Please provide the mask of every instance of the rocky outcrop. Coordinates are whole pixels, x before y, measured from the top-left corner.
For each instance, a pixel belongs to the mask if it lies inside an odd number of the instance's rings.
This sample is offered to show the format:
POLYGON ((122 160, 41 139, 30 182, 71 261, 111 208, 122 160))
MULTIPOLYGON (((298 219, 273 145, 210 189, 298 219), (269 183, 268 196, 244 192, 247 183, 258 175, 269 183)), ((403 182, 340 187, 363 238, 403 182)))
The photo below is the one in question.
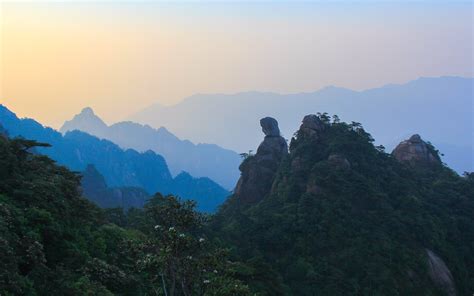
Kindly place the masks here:
POLYGON ((456 296, 456 290, 453 278, 451 273, 444 261, 437 255, 432 251, 427 249, 428 265, 428 272, 430 277, 433 282, 449 296, 456 296))
MULTIPOLYGON (((319 194, 323 191, 321 187, 309 178, 310 174, 311 166, 307 165, 315 161, 311 159, 312 155, 304 153, 297 152, 297 147, 306 146, 314 147, 322 141, 323 133, 327 127, 318 115, 311 114, 304 116, 304 117, 298 130, 290 145, 290 171, 292 176, 299 176, 292 180, 300 191, 313 194, 319 194)), ((328 162, 335 167, 344 166, 346 165, 343 160, 338 158, 334 155, 329 158, 328 162)))
POLYGON ((421 164, 425 165, 440 164, 441 162, 437 154, 429 146, 426 142, 425 143, 417 133, 407 140, 403 141, 393 150, 392 154, 398 161, 411 164, 421 164))
POLYGON ((312 137, 317 138, 319 133, 320 132, 324 130, 325 126, 323 122, 316 115, 312 114, 310 115, 306 115, 303 120, 299 130, 299 135, 301 135, 307 137, 312 137))
POLYGON ((270 192, 276 172, 283 158, 288 155, 288 147, 286 141, 280 134, 278 123, 274 118, 267 117, 260 120, 260 124, 265 135, 264 141, 260 144, 255 155, 249 157, 243 162, 239 168, 241 172, 241 176, 235 188, 235 196, 241 201, 247 203, 253 203, 261 200, 264 196, 270 192))

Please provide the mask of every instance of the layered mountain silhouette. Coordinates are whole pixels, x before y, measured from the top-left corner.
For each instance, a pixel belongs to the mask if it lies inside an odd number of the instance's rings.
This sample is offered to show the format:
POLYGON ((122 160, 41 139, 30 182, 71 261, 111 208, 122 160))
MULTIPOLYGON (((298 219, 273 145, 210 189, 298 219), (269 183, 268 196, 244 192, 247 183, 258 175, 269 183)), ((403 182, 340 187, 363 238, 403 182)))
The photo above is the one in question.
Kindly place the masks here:
POLYGON ((209 142, 224 146, 239 152, 246 152, 257 147, 260 139, 259 131, 252 128, 260 117, 271 116, 277 118, 282 126, 282 135, 288 139, 298 127, 297 121, 309 112, 325 112, 339 115, 342 120, 351 120, 363 122, 365 127, 377 140, 377 144, 382 144, 388 149, 392 149, 402 140, 413 134, 420 134, 427 138, 444 154, 443 161, 458 172, 474 170, 474 128, 472 119, 474 115, 473 106, 474 78, 440 77, 438 78, 422 78, 399 85, 387 85, 379 88, 357 91, 336 87, 328 87, 315 92, 290 94, 282 94, 258 92, 246 92, 234 94, 200 94, 192 96, 173 106, 154 105, 128 118, 133 121, 154 126, 165 126, 174 132, 177 136, 189 139, 195 142, 209 142), (199 124, 188 124, 193 121, 199 124))
POLYGON ((49 148, 38 148, 37 152, 49 156, 60 164, 65 166, 74 171, 84 172, 91 163, 104 178, 108 187, 134 187, 143 188, 149 195, 159 192, 163 194, 174 194, 186 199, 193 199, 197 201, 199 210, 212 211, 225 199, 229 192, 208 178, 194 178, 189 175, 184 183, 181 177, 173 178, 163 157, 150 150, 141 153, 131 149, 123 150, 118 145, 77 130, 68 132, 64 135, 31 119, 20 119, 4 106, 0 104, 0 123, 6 130, 10 137, 20 137, 50 144, 49 148))
MULTIPOLYGON (((199 177, 208 177, 215 181, 224 187, 230 189, 234 187, 239 176, 238 167, 241 161, 240 157, 236 152, 211 144, 195 144, 186 140, 181 140, 163 127, 155 129, 147 125, 143 125, 131 122, 120 122, 109 126, 95 114, 91 108, 85 108, 71 120, 65 122, 60 131, 64 134, 69 131, 79 130, 90 134, 100 138, 109 140, 117 144, 122 148, 127 149, 134 149, 141 152, 151 150, 161 155, 165 158, 170 170, 174 176, 183 171, 189 172, 191 175, 199 177)), ((192 121, 187 123, 192 125, 192 121)))
MULTIPOLYGON (((260 121, 264 137, 255 153, 248 153, 240 168, 242 174, 236 190, 214 216, 206 217, 194 212, 192 203, 179 203, 174 197, 153 196, 143 208, 125 213, 119 209, 101 210, 80 196, 79 187, 95 202, 125 206, 142 202, 148 193, 139 188, 110 186, 95 166, 86 165, 81 184, 80 176, 37 152, 53 151, 64 154, 64 159, 74 158, 71 153, 90 160, 92 152, 107 157, 101 152, 115 149, 112 143, 105 149, 94 150, 83 142, 80 146, 55 132, 29 120, 20 120, 5 108, 0 107, 0 290, 8 295, 153 295, 166 285, 176 287, 174 295, 328 295, 335 296, 358 295, 470 295, 474 288, 474 173, 459 175, 443 164, 435 147, 422 135, 410 135, 390 153, 375 145, 372 136, 357 122, 346 123, 324 114, 306 115, 288 145, 281 135, 277 121, 267 116, 260 121), (33 131, 59 145, 45 150, 45 144, 19 138, 9 139, 2 125, 17 135, 33 131), (157 271, 167 274, 157 278, 157 271)), ((196 185, 204 196, 214 183, 202 178, 197 180, 184 173, 173 179, 172 185, 182 187, 189 183, 196 185)), ((75 132, 107 143, 85 133, 75 132)), ((134 168, 130 176, 141 172, 134 168)))

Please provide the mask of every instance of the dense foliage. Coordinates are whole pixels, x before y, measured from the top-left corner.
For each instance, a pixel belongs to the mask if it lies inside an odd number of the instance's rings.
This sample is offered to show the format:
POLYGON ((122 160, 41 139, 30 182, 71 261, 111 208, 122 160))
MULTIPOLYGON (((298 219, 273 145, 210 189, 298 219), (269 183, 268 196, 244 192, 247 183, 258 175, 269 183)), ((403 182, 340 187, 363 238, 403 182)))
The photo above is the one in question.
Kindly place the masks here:
POLYGON ((461 177, 443 165, 411 166, 400 163, 380 147, 374 147, 372 137, 357 123, 341 123, 336 116, 332 122, 326 114, 320 114, 319 118, 326 128, 316 137, 307 137, 299 130, 291 141, 289 157, 282 162, 270 193, 258 204, 246 204, 234 197, 230 198, 217 215, 214 226, 219 236, 234 248, 234 255, 248 264, 260 261, 256 268, 268 268, 276 274, 272 279, 279 279, 279 284, 272 283, 266 278, 251 282, 253 287, 265 295, 443 295, 443 288, 429 277, 427 253, 429 249, 443 258, 452 274, 458 295, 470 295, 474 289, 474 185, 471 174, 461 177), (331 154, 348 161, 337 164, 331 161, 331 154))
POLYGON ((121 209, 101 210, 79 194, 80 176, 56 164, 47 157, 29 153, 32 148, 45 145, 21 139, 10 140, 0 134, 0 295, 7 295, 231 295, 249 295, 248 288, 234 277, 234 268, 239 265, 228 260, 224 251, 214 247, 202 233, 205 216, 195 212, 195 204, 191 202, 182 203, 172 196, 164 197, 159 194, 152 198, 143 210, 132 209, 127 216, 121 209))

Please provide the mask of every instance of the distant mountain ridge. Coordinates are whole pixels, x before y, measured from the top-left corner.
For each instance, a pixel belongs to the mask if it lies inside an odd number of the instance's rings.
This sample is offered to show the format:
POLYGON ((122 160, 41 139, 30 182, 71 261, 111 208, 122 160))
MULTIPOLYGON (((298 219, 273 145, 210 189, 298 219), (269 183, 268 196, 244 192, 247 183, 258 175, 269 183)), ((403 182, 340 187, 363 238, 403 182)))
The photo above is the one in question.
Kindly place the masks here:
POLYGON ((159 192, 163 194, 172 193, 187 199, 195 199, 198 203, 198 208, 205 211, 213 211, 227 196, 229 192, 208 178, 188 178, 188 182, 183 183, 180 177, 175 181, 169 171, 165 159, 160 155, 150 150, 140 153, 132 149, 123 150, 115 144, 80 131, 67 132, 64 136, 60 133, 48 127, 44 127, 33 119, 20 119, 4 106, 0 104, 0 123, 6 130, 10 137, 21 137, 51 144, 50 148, 38 148, 39 153, 47 155, 59 163, 74 171, 83 172, 91 164, 103 175, 108 186, 115 187, 136 187, 143 188, 149 195, 159 192), (201 209, 201 203, 205 206, 201 209))
POLYGON ((239 175, 238 167, 241 161, 240 157, 236 152, 211 144, 195 144, 186 140, 181 140, 170 132, 164 127, 155 129, 147 125, 143 125, 132 122, 120 122, 109 126, 96 115, 91 108, 84 108, 79 114, 75 115, 73 119, 65 122, 60 131, 64 134, 69 131, 78 130, 85 132, 103 139, 110 140, 125 149, 131 148, 142 152, 150 150, 160 154, 165 158, 170 170, 174 176, 183 171, 189 172, 193 176, 210 178, 228 189, 232 189, 234 187, 239 175))
POLYGON ((234 94, 201 94, 192 96, 173 106, 153 105, 131 116, 129 120, 153 126, 166 126, 178 136, 183 137, 195 142, 211 142, 241 152, 246 152, 251 149, 255 150, 260 140, 260 135, 253 127, 260 118, 267 116, 277 117, 282 127, 282 135, 289 140, 297 128, 298 119, 309 113, 326 112, 339 115, 342 120, 349 119, 364 123, 365 128, 377 139, 377 144, 382 144, 390 150, 402 140, 413 134, 421 134, 430 139, 437 148, 444 154, 443 160, 458 172, 474 170, 474 125, 473 120, 474 78, 450 77, 438 77, 434 78, 421 78, 402 84, 392 84, 362 91, 357 91, 331 86, 314 92, 289 94, 280 94, 265 92, 245 92, 234 94), (199 122, 194 125, 188 122, 199 122))

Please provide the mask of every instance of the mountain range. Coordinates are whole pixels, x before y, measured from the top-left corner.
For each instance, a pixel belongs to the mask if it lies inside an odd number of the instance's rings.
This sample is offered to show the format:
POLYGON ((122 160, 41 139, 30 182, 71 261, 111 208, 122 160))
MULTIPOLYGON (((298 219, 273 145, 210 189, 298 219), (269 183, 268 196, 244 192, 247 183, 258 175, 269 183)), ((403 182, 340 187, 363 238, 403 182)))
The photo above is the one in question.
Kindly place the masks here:
MULTIPOLYGON (((0 254, 0 294, 11 295, 229 295, 241 296, 386 295, 443 296, 470 295, 474 288, 474 173, 458 174, 442 163, 437 150, 421 135, 413 135, 398 144, 389 154, 357 122, 346 123, 324 114, 306 116, 289 143, 280 135, 277 121, 269 116, 259 120, 265 136, 256 152, 247 154, 240 167, 241 174, 234 193, 214 215, 208 216, 194 211, 195 203, 157 194, 148 199, 143 189, 128 187, 111 188, 94 165, 87 165, 81 176, 38 152, 47 151, 44 144, 20 138, 10 138, 2 127, 4 124, 16 134, 20 128, 35 128, 38 123, 19 120, 3 108, 0 112, 0 254), (124 208, 130 202, 146 202, 141 209, 100 209, 84 198, 84 194, 97 203, 121 201, 124 208)), ((79 146, 64 139, 51 144, 56 153, 72 153, 57 147, 75 147, 72 152, 90 159, 87 141, 79 146)), ((180 175, 171 183, 184 188, 189 180, 205 190, 206 180, 180 175)), ((63 137, 44 128, 38 130, 54 139, 63 137)), ((104 150, 94 150, 105 159, 104 150)), ((81 134, 103 142, 92 136, 76 131, 81 134)))
POLYGON ((124 149, 134 149, 141 152, 151 150, 161 155, 165 158, 170 170, 173 175, 178 175, 181 171, 185 171, 194 176, 199 177, 208 177, 228 189, 233 189, 239 176, 238 167, 241 161, 241 157, 236 152, 222 148, 213 144, 194 144, 187 140, 181 140, 170 132, 164 127, 155 129, 147 125, 143 125, 132 122, 121 122, 108 126, 102 119, 97 116, 91 108, 85 108, 70 121, 66 121, 60 130, 64 135, 69 131, 79 130, 103 139, 109 140, 117 144, 124 149))
POLYGON ((474 147, 473 102, 474 78, 438 77, 436 78, 421 78, 402 84, 392 84, 362 91, 358 91, 337 87, 327 87, 318 91, 306 93, 280 94, 265 92, 245 92, 234 94, 198 94, 187 98, 175 105, 165 106, 158 104, 149 107, 129 117, 128 120, 157 127, 164 126, 178 136, 197 142, 215 143, 239 152, 246 152, 256 147, 259 142, 259 132, 253 128, 260 117, 271 116, 278 119, 282 127, 282 134, 289 140, 298 126, 297 121, 307 113, 325 112, 339 115, 342 120, 352 120, 364 123, 364 127, 377 139, 377 144, 381 144, 391 150, 398 142, 412 134, 421 134, 428 139, 444 154, 443 161, 460 173, 474 170, 474 147))
POLYGON ((174 194, 186 199, 193 199, 197 201, 199 209, 203 211, 214 211, 225 199, 229 192, 208 178, 195 178, 184 172, 173 178, 163 157, 150 150, 141 153, 131 149, 124 150, 112 142, 104 140, 80 131, 75 130, 64 135, 50 128, 44 126, 32 119, 20 119, 4 106, 0 104, 0 123, 5 129, 10 137, 20 137, 50 144, 49 148, 37 148, 37 152, 48 156, 71 170, 79 172, 86 171, 89 165, 93 165, 104 178, 107 186, 116 187, 134 187, 141 188, 149 195, 159 192, 163 194, 174 194))

